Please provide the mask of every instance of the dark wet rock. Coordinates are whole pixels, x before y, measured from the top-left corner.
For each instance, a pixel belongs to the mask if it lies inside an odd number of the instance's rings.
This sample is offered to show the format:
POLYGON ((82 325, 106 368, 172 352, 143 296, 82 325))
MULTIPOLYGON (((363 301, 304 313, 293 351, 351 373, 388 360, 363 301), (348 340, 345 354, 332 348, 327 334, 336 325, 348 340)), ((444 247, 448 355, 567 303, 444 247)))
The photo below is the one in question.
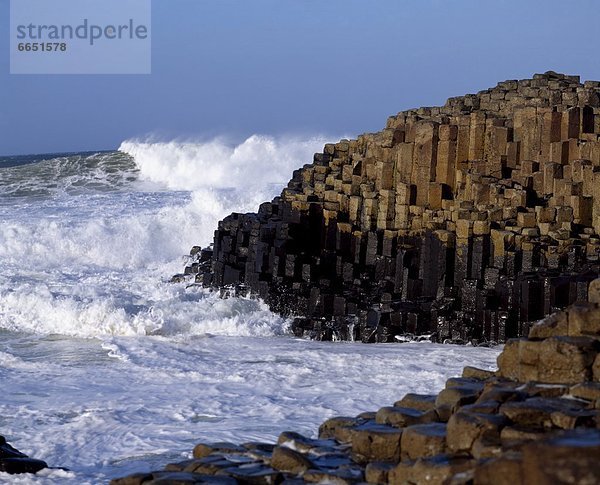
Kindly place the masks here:
POLYGON ((0 471, 11 474, 35 473, 49 466, 44 461, 28 458, 2 458, 0 461, 0 471))
POLYGON ((0 459, 11 458, 26 458, 27 456, 16 449, 6 442, 5 438, 2 436, 0 436, 0 459))
POLYGON ((172 277, 169 281, 171 283, 183 283, 187 281, 188 281, 188 274, 177 274, 173 276, 172 277))
POLYGON ((3 436, 0 436, 0 472, 11 474, 36 473, 41 470, 48 467, 47 463, 43 461, 30 458, 10 445, 3 436))

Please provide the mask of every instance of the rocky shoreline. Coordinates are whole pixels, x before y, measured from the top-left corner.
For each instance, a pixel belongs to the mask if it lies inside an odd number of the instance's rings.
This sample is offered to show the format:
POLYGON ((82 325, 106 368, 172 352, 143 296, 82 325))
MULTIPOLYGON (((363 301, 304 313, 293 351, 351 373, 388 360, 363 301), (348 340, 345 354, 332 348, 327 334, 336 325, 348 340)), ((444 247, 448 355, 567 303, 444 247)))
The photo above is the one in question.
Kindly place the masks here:
POLYGON ((191 262, 177 281, 194 278, 196 283, 228 293, 248 293, 263 298, 274 312, 294 317, 294 334, 321 340, 361 340, 365 342, 391 342, 404 335, 428 334, 438 341, 498 344, 508 338, 527 335, 531 323, 586 297, 588 284, 600 274, 600 81, 580 82, 579 77, 548 72, 529 79, 503 81, 491 89, 448 100, 445 106, 407 110, 389 118, 384 131, 326 145, 311 163, 296 171, 280 197, 263 204, 255 214, 232 214, 219 223, 212 250, 193 248, 191 262))
POLYGON ((274 312, 293 317, 295 335, 324 340, 398 341, 405 335, 430 334, 437 342, 506 343, 495 372, 468 367, 437 395, 408 394, 392 405, 354 417, 334 417, 321 425, 317 440, 290 431, 282 433, 277 443, 198 443, 190 460, 170 464, 163 470, 113 480, 112 485, 195 483, 295 483, 490 484, 563 483, 591 484, 600 482, 600 279, 600 82, 580 82, 579 77, 547 72, 526 80, 509 80, 478 94, 449 99, 445 106, 405 111, 389 118, 385 130, 328 145, 307 165, 297 171, 280 197, 261 205, 256 214, 232 214, 219 223, 212 248, 193 247, 185 272, 172 278, 220 290, 222 295, 248 294, 263 298, 274 312))
MULTIPOLYGON (((357 416, 331 418, 320 426, 317 440, 290 431, 282 433, 277 443, 198 443, 190 460, 167 465, 164 470, 114 479, 112 485, 212 483, 292 484, 296 483, 489 484, 567 483, 592 484, 600 482, 600 135, 600 81, 580 82, 579 77, 548 72, 527 80, 500 82, 496 88, 450 100, 442 107, 412 109, 391 117, 383 131, 325 146, 310 164, 296 171, 281 196, 262 204, 256 214, 232 214, 219 223, 212 248, 193 247, 184 273, 172 279, 219 290, 223 296, 245 294, 263 298, 274 312, 294 317, 294 334, 321 340, 402 341, 406 335, 429 335, 434 341, 491 345, 506 342, 495 372, 466 367, 461 377, 451 378, 437 395, 408 394, 389 406, 357 416)), ((19 453, 0 437, 0 472, 35 473, 48 465, 19 453)))
POLYGON ((528 484, 594 484, 600 482, 600 290, 600 279, 591 285, 592 302, 580 302, 533 325, 527 338, 509 340, 498 358, 498 371, 492 372, 466 366, 461 377, 451 378, 437 395, 408 394, 392 405, 354 417, 338 417, 327 420, 320 426, 318 439, 310 439, 293 432, 283 432, 276 443, 247 443, 239 445, 229 443, 199 444, 193 449, 193 459, 167 465, 163 471, 137 474, 112 481, 112 485, 220 483, 280 484, 308 483, 437 484, 511 485, 528 484))

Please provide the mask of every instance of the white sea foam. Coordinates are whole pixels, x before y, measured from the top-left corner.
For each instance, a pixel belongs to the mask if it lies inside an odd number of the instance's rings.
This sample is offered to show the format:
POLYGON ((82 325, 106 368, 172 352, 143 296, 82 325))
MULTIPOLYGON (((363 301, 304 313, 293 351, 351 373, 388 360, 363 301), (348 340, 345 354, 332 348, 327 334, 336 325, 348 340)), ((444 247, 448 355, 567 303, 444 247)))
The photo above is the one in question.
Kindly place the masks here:
POLYGON ((216 337, 191 339, 187 336, 179 338, 148 337, 142 338, 115 337, 102 342, 40 337, 25 349, 17 342, 6 349, 10 354, 20 354, 21 358, 4 359, 6 374, 2 376, 3 388, 12 390, 0 402, 1 429, 12 444, 31 455, 71 469, 73 476, 55 476, 51 473, 24 483, 47 484, 105 484, 112 477, 161 468, 166 464, 188 458, 194 445, 200 442, 230 441, 239 442, 257 440, 274 442, 282 431, 293 430, 314 438, 321 422, 334 415, 353 415, 391 404, 407 392, 430 393, 439 391, 448 377, 458 375, 465 364, 493 369, 498 349, 428 344, 373 344, 313 342, 289 338, 216 337), (21 359, 35 361, 35 367, 24 368, 21 359))
POLYGON ((281 187, 290 179, 292 171, 312 161, 313 154, 321 149, 329 139, 319 136, 306 139, 290 137, 284 138, 277 138, 266 136, 254 135, 239 144, 229 143, 223 138, 218 138, 205 142, 150 142, 130 140, 122 143, 119 150, 132 156, 140 170, 143 178, 164 184, 172 190, 230 189, 245 193, 249 187, 267 190, 273 185, 281 187))
POLYGON ((218 221, 231 212, 255 212, 261 202, 267 201, 278 195, 291 177, 292 171, 312 161, 313 154, 321 149, 328 139, 321 136, 304 139, 291 137, 282 138, 254 135, 239 144, 227 143, 222 137, 206 142, 162 142, 127 141, 121 144, 119 150, 132 156, 140 171, 141 179, 160 184, 172 190, 191 191, 191 200, 185 209, 188 213, 196 215, 195 230, 188 231, 196 234, 196 244, 207 245, 211 240, 218 221))
POLYGON ((25 194, 24 183, 30 187, 30 198, 1 197, 0 212, 0 328, 38 333, 53 333, 76 336, 174 334, 277 335, 284 331, 285 324, 257 302, 236 299, 224 302, 201 291, 187 291, 180 285, 169 285, 163 282, 183 268, 182 256, 195 244, 208 245, 219 220, 232 211, 255 211, 260 203, 277 195, 290 177, 291 171, 310 161, 314 152, 322 148, 325 139, 317 137, 304 140, 252 136, 239 145, 229 145, 220 139, 202 143, 154 143, 127 141, 120 147, 128 156, 108 153, 91 156, 62 157, 0 171, 13 193, 25 194), (116 191, 106 191, 107 184, 98 189, 97 180, 113 180, 128 181, 116 191), (75 186, 85 192, 64 190, 46 193, 44 183, 49 187, 75 186), (50 195, 40 202, 39 193, 50 195), (119 178, 119 170, 127 173, 119 178))

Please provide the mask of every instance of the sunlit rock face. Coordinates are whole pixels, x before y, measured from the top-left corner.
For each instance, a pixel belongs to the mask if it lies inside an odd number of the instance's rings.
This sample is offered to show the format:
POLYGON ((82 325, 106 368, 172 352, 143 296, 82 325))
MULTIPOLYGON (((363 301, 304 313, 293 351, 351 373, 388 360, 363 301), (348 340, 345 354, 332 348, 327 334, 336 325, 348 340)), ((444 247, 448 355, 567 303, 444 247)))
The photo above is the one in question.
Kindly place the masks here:
POLYGON ((221 221, 215 234, 213 251, 199 252, 187 272, 203 285, 249 292, 261 297, 278 313, 295 316, 294 330, 299 337, 387 342, 425 334, 439 341, 492 343, 527 334, 532 322, 587 296, 589 282, 599 275, 600 227, 600 83, 550 72, 525 80, 506 81, 477 94, 449 99, 444 106, 409 110, 389 118, 384 131, 326 145, 311 163, 297 170, 280 197, 261 205, 256 214, 233 214, 221 221))

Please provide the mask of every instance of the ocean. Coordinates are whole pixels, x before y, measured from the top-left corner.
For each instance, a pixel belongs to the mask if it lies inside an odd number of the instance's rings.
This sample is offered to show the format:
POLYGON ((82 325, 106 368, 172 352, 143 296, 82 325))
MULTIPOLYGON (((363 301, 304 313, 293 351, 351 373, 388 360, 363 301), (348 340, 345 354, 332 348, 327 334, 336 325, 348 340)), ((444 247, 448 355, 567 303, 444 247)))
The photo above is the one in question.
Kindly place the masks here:
POLYGON ((302 138, 254 136, 238 143, 222 138, 199 142, 125 141, 117 151, 0 157, 0 433, 16 448, 63 470, 44 470, 36 476, 11 476, 0 473, 0 483, 98 484, 122 475, 154 469, 187 458, 196 442, 274 440, 285 429, 315 436, 319 423, 334 415, 354 415, 393 403, 408 392, 434 393, 440 390, 448 377, 459 375, 465 364, 493 369, 500 349, 421 343, 367 345, 349 342, 314 342, 291 337, 288 321, 270 312, 260 300, 240 298, 222 299, 206 289, 168 282, 171 276, 182 271, 192 245, 209 245, 219 219, 234 211, 249 212, 282 191, 293 171, 309 161, 327 140, 322 137, 302 138))

